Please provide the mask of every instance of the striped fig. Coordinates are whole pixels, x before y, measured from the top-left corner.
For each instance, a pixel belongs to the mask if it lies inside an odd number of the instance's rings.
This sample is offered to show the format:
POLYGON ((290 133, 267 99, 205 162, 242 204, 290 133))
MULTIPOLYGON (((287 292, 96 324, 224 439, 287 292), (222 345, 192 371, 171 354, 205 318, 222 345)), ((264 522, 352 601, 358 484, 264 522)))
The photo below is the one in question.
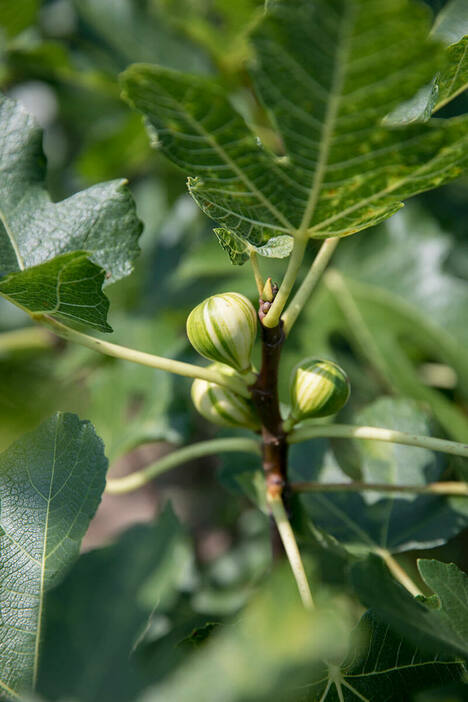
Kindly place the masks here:
POLYGON ((254 307, 246 297, 238 293, 230 292, 209 297, 192 310, 187 320, 187 335, 193 347, 205 358, 221 363, 226 364, 241 373, 245 373, 251 370, 251 354, 256 335, 257 323, 257 317, 254 307))
POLYGON ((315 418, 328 416, 337 413, 347 402, 350 392, 350 384, 346 373, 339 365, 332 361, 315 358, 310 358, 302 361, 293 369, 290 386, 291 408, 291 416, 287 423, 290 427, 295 423, 307 418, 315 418))
MULTIPOLYGON (((260 429, 260 423, 251 401, 215 383, 200 379, 196 379, 192 385, 191 394, 193 403, 200 414, 213 423, 223 426, 234 427, 243 427, 255 430, 260 429)), ((216 363, 211 367, 216 367, 216 363)))

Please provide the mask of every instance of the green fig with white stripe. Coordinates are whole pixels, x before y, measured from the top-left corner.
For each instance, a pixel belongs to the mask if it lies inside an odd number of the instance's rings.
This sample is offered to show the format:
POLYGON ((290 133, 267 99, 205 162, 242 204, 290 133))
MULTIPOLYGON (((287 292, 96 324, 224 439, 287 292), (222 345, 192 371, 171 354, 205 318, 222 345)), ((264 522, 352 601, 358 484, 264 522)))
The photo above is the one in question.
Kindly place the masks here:
POLYGON ((228 365, 241 373, 246 373, 251 370, 251 356, 257 328, 257 316, 254 307, 246 297, 238 293, 230 292, 209 297, 192 310, 187 320, 187 335, 194 348, 207 359, 228 365))
POLYGON ((307 418, 317 418, 336 414, 346 403, 350 394, 350 384, 347 374, 339 365, 332 361, 315 358, 310 358, 302 361, 293 369, 290 388, 291 406, 291 416, 287 421, 288 428, 297 422, 307 418))
MULTIPOLYGON (((242 427, 256 430, 260 430, 260 423, 253 405, 251 401, 217 384, 200 379, 193 381, 191 392, 192 400, 199 413, 209 421, 218 425, 230 427, 242 427)), ((216 367, 216 363, 211 367, 216 367)))

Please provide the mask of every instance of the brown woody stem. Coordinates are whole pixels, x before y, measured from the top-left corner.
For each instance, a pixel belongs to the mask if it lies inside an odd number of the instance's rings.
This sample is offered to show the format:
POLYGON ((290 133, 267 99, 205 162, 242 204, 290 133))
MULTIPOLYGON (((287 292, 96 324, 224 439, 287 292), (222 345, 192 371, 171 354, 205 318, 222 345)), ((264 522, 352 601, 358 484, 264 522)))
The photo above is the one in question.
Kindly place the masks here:
MULTIPOLYGON (((252 397, 262 423, 262 457, 269 498, 287 498, 287 455, 288 447, 283 429, 279 406, 278 389, 278 373, 281 350, 285 338, 282 327, 282 321, 277 326, 269 328, 261 324, 262 344, 262 365, 256 381, 250 388, 252 397)), ((282 544, 276 527, 273 523, 272 530, 272 546, 274 557, 282 557, 284 553, 282 544)), ((259 316, 261 322, 267 312, 264 307, 266 303, 260 300, 260 307, 259 316)))

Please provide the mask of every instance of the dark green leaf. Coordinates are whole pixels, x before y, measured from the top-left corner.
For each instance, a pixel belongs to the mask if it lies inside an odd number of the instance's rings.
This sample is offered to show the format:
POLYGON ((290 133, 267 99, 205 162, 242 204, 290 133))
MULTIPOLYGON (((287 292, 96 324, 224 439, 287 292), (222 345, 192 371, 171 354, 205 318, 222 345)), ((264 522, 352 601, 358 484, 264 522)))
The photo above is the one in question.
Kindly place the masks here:
POLYGON ((37 676, 39 657, 39 646, 43 637, 43 612, 46 592, 61 576, 78 554, 81 540, 98 505, 104 488, 107 465, 102 443, 88 422, 80 422, 74 414, 58 414, 32 433, 24 436, 0 456, 0 496, 1 500, 0 539, 2 558, 0 565, 0 690, 7 699, 19 699, 18 691, 30 688, 37 676))
POLYGON ((167 507, 154 526, 137 526, 127 533, 113 546, 96 550, 82 556, 64 582, 49 594, 47 601, 48 616, 39 679, 39 690, 48 698, 72 697, 84 702, 101 701, 106 698, 121 702, 128 702, 148 682, 132 654, 146 630, 155 624, 151 616, 163 615, 174 599, 177 586, 187 565, 188 553, 181 527, 171 508, 167 507))
MULTIPOLYGON (((329 532, 343 544, 358 550, 376 550, 381 548, 396 552, 418 547, 425 548, 444 543, 468 525, 468 515, 462 498, 395 493, 314 492, 302 494, 301 499, 306 511, 317 526, 329 532)), ((356 442, 357 460, 363 480, 394 484, 424 484, 440 478, 445 462, 429 451, 369 441, 356 442)), ((291 451, 291 462, 294 475, 301 480, 331 483, 349 482, 349 477, 345 474, 325 441, 315 440, 294 446, 291 451)), ((387 398, 369 406, 363 414, 366 423, 404 430, 413 433, 429 434, 427 418, 413 403, 403 400, 394 400, 387 398)))
POLYGON ((102 291, 102 287, 105 277, 105 271, 90 261, 87 253, 76 252, 60 255, 49 261, 18 272, 8 274, 0 280, 0 293, 12 302, 34 314, 46 314, 76 323, 84 324, 104 332, 113 331, 106 321, 109 304, 108 300, 102 291))
POLYGON ((414 695, 428 689, 459 681, 464 677, 464 667, 450 656, 441 656, 437 654, 427 654, 417 649, 406 640, 395 634, 388 625, 381 622, 372 611, 368 611, 362 618, 351 636, 349 654, 339 668, 332 669, 326 681, 311 686, 311 695, 307 698, 307 702, 315 701, 319 699, 324 702, 354 702, 359 699, 368 702, 378 701, 383 702, 399 702, 413 700, 414 695), (339 688, 342 698, 338 693, 339 688))
POLYGON ((415 599, 400 585, 393 580, 382 561, 375 556, 371 556, 365 561, 359 562, 352 567, 351 573, 353 585, 364 603, 372 608, 395 631, 406 637, 422 650, 434 653, 468 656, 468 577, 454 565, 431 560, 423 560, 418 563, 421 576, 428 586, 432 588, 441 602, 438 607, 432 598, 427 606, 415 599))
POLYGON ((0 122, 2 129, 0 164, 4 175, 0 197, 0 276, 15 276, 6 280, 7 289, 15 291, 11 298, 18 297, 22 305, 29 310, 37 310, 38 298, 44 295, 46 302, 39 306, 82 322, 104 329, 105 298, 96 299, 96 284, 99 272, 82 258, 74 260, 71 254, 86 251, 92 262, 104 269, 108 283, 130 274, 138 251, 137 240, 142 227, 136 217, 133 201, 124 181, 116 181, 97 185, 56 204, 52 202, 45 188, 46 166, 41 144, 41 132, 31 117, 16 102, 3 97, 0 102, 0 122), (60 288, 62 274, 67 282, 67 308, 60 309, 60 296, 53 288, 60 288), (91 308, 97 305, 101 308, 101 315, 88 310, 82 319, 80 308, 91 308), (68 253, 68 258, 54 263, 54 259, 68 253), (22 282, 25 291, 20 295, 22 282), (68 287, 73 280, 73 291, 68 287))

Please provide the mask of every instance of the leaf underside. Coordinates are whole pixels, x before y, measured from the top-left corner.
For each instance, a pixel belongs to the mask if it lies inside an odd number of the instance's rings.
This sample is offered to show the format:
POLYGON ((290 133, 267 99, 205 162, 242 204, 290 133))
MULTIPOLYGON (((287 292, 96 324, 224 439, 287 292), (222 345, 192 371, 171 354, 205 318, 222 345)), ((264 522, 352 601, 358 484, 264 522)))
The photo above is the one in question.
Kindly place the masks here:
POLYGON ((429 17, 421 6, 403 0, 299 0, 275 2, 252 36, 256 59, 252 72, 259 99, 263 102, 280 137, 282 153, 275 155, 263 145, 232 106, 228 95, 215 81, 138 63, 122 74, 124 97, 144 115, 155 144, 189 175, 189 191, 205 213, 250 244, 258 246, 281 234, 317 237, 345 236, 379 223, 396 212, 406 198, 455 178, 467 164, 468 121, 465 117, 394 128, 384 123, 385 116, 430 82, 436 72, 443 69, 446 59, 442 45, 428 38, 429 17))

